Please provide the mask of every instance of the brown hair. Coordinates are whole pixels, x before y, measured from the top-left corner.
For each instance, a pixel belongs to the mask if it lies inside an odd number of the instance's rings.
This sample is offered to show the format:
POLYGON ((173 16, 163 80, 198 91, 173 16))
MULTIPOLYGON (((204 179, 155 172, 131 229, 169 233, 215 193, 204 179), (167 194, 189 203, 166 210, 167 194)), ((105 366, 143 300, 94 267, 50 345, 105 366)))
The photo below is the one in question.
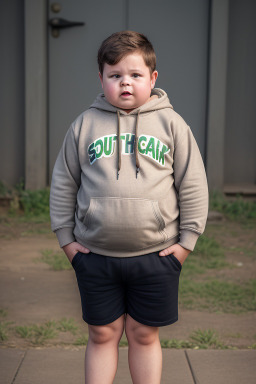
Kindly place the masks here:
POLYGON ((126 30, 126 31, 117 32, 113 34, 104 40, 101 45, 98 52, 98 64, 101 75, 103 74, 104 64, 115 65, 127 55, 136 51, 140 52, 142 55, 146 65, 150 69, 151 75, 156 68, 156 57, 153 46, 146 36, 140 33, 126 30))

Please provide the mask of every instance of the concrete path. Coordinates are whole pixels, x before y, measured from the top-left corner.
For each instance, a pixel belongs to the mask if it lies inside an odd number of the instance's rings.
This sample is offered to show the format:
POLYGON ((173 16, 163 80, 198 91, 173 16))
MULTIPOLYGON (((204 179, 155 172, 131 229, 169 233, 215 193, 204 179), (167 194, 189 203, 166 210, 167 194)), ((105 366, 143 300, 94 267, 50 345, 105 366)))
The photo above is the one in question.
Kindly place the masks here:
MULTIPOLYGON (((162 384, 252 384, 256 383, 256 350, 185 350, 163 349, 163 367, 162 384)), ((56 348, 50 348, 21 350, 6 348, 0 349, 0 384, 84 384, 83 371, 84 349, 76 348, 72 349, 56 348)), ((114 384, 132 384, 127 363, 128 352, 127 348, 121 348, 120 350, 118 371, 115 379, 114 384)))

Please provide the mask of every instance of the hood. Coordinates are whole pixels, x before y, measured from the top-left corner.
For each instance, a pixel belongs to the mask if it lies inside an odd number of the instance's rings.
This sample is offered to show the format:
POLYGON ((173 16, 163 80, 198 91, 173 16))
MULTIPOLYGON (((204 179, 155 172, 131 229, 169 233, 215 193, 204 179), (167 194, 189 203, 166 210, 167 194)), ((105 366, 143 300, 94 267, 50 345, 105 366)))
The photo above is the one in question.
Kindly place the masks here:
POLYGON ((134 151, 136 159, 136 179, 140 170, 140 166, 138 146, 138 134, 139 126, 138 126, 140 114, 151 112, 167 108, 173 108, 165 91, 159 88, 154 88, 151 93, 151 97, 154 96, 151 100, 139 107, 133 110, 129 113, 110 104, 106 99, 103 93, 99 94, 94 102, 90 107, 105 111, 112 112, 117 114, 117 138, 118 154, 117 179, 119 179, 119 175, 121 170, 121 160, 122 156, 121 151, 120 126, 120 115, 130 116, 135 115, 137 116, 135 130, 134 151))
POLYGON ((142 113, 154 111, 166 108, 173 108, 166 93, 166 92, 159 88, 154 88, 151 93, 151 97, 155 95, 159 98, 154 98, 143 105, 133 110, 129 113, 127 113, 121 109, 118 108, 110 104, 106 99, 103 93, 99 94, 96 99, 90 107, 91 108, 95 108, 106 111, 117 113, 118 110, 120 114, 127 115, 136 115, 139 113, 137 112, 142 113))

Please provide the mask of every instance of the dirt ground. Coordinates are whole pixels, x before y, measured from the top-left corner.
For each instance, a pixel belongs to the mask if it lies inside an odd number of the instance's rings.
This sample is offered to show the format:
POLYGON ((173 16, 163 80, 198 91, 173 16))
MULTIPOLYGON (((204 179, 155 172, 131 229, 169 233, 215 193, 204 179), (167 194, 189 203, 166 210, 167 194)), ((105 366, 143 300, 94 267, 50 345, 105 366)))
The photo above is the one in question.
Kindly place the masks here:
MULTIPOLYGON (((59 247, 55 237, 50 230, 49 223, 41 223, 41 224, 22 222, 16 219, 9 219, 2 208, 0 220, 0 309, 5 311, 5 316, 0 319, 5 322, 11 322, 12 326, 38 324, 42 324, 50 320, 58 321, 63 318, 73 318, 78 325, 80 334, 87 334, 87 327, 81 317, 80 297, 76 283, 74 270, 54 271, 46 264, 39 261, 42 255, 42 251, 47 249, 59 251, 59 247)), ((192 331, 199 329, 203 330, 214 329, 218 334, 220 339, 226 345, 231 345, 238 348, 247 348, 256 342, 256 312, 241 314, 210 313, 203 311, 188 310, 179 308, 179 321, 172 325, 160 329, 160 338, 187 340, 192 331)), ((226 247, 226 259, 237 268, 221 270, 211 270, 212 275, 222 274, 225 279, 236 282, 242 281, 256 277, 255 228, 249 227, 242 230, 241 224, 226 221, 209 223, 209 230, 214 237, 226 247)), ((74 336, 68 332, 60 332, 57 337, 49 340, 45 345, 49 346, 62 345, 70 346, 74 341, 74 336)), ((25 348, 28 346, 28 342, 18 336, 13 332, 9 332, 8 339, 2 342, 2 346, 25 348)))

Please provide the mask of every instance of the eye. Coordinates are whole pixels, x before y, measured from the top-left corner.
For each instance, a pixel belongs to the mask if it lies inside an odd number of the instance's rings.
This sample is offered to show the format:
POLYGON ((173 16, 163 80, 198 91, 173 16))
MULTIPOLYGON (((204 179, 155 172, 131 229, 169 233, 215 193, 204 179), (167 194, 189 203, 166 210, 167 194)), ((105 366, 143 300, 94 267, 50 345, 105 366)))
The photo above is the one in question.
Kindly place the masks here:
POLYGON ((141 76, 140 74, 136 73, 135 72, 132 76, 135 78, 137 78, 141 76))
POLYGON ((116 79, 120 78, 120 75, 118 74, 114 74, 109 77, 113 78, 117 78, 116 79))

